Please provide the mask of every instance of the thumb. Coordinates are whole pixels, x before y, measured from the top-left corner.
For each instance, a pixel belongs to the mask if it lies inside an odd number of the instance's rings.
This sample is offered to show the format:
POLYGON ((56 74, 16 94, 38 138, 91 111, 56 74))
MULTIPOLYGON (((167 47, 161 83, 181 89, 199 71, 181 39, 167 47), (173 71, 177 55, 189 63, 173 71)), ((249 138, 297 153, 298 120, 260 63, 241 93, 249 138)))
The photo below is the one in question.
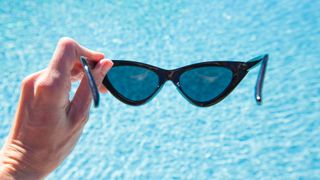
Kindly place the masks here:
MULTIPOLYGON (((68 113, 69 119, 75 123, 79 121, 86 120, 87 115, 89 111, 92 99, 92 96, 88 80, 86 76, 83 76, 83 77, 78 88, 70 105, 70 109, 68 113)), ((98 87, 102 86, 102 81, 107 72, 109 71, 113 64, 114 63, 110 60, 104 59, 100 61, 99 61, 95 67, 92 71, 92 74, 98 87)))

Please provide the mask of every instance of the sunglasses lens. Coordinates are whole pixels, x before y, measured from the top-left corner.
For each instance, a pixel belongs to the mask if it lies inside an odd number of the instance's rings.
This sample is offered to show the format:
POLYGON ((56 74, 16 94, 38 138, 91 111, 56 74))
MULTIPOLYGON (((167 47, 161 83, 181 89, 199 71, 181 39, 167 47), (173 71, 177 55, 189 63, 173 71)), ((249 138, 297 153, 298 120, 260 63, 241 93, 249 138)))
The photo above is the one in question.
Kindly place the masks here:
POLYGON ((124 97, 132 101, 139 101, 143 100, 147 98, 155 92, 158 86, 159 80, 159 79, 158 75, 154 72, 148 69, 140 67, 134 66, 116 66, 111 68, 111 69, 107 74, 109 80, 115 90, 124 97))
POLYGON ((221 94, 228 86, 231 82, 233 77, 233 72, 227 68, 211 66, 212 67, 201 67, 186 71, 180 76, 180 85, 183 92, 192 99, 198 102, 204 102, 212 100, 221 94))

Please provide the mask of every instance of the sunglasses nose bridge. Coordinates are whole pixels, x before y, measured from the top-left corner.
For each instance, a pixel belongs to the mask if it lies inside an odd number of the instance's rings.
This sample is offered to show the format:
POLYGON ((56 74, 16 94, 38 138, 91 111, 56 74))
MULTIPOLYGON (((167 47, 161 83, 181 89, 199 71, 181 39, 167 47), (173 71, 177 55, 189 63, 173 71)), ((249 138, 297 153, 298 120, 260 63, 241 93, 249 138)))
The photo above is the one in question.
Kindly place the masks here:
POLYGON ((177 79, 177 75, 176 70, 164 70, 165 82, 167 81, 171 81, 174 85, 176 85, 177 88, 180 87, 180 84, 178 80, 177 79))
POLYGON ((168 80, 173 81, 174 79, 174 74, 175 76, 174 71, 175 70, 164 70, 164 74, 166 82, 168 80))

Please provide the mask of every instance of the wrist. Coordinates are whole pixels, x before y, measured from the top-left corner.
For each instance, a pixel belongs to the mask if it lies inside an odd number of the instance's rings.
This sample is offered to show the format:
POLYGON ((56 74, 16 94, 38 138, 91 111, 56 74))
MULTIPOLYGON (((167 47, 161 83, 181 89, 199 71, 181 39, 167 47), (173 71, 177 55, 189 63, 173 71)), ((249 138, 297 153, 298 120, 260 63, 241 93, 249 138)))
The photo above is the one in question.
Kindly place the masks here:
POLYGON ((28 166, 28 165, 23 162, 23 155, 21 151, 10 151, 4 148, 0 152, 0 179, 8 180, 25 179, 27 180, 30 179, 34 180, 43 179, 44 176, 39 173, 28 166))
POLYGON ((10 169, 10 168, 5 165, 6 164, 0 163, 0 179, 7 180, 11 180, 18 179, 13 173, 10 169))

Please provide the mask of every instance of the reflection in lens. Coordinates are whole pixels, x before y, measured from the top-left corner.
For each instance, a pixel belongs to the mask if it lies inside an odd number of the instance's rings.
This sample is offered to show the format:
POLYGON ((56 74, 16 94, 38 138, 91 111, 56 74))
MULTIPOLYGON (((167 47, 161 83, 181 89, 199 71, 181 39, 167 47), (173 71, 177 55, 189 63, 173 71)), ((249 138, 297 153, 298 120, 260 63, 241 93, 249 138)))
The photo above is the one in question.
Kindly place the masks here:
POLYGON ((117 92, 119 93, 126 98, 133 101, 138 101, 143 100, 152 94, 157 88, 159 80, 158 75, 154 72, 148 69, 140 67, 134 66, 114 66, 107 74, 108 78, 110 82, 117 92))
POLYGON ((209 67, 201 67, 190 70, 183 73, 180 77, 180 86, 184 93, 194 100, 200 102, 204 102, 209 101, 220 95, 228 86, 232 79, 233 74, 231 70, 223 67, 218 67, 213 66, 209 67))

